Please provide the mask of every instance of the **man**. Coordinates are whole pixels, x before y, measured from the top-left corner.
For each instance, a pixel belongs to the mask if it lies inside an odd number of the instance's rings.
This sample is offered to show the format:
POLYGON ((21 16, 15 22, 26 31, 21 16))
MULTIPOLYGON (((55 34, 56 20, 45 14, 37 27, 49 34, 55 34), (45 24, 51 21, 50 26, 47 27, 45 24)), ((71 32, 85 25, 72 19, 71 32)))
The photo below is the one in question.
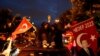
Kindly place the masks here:
POLYGON ((85 40, 83 40, 82 43, 82 47, 79 53, 79 56, 95 56, 92 49, 88 47, 90 46, 89 45, 87 41, 85 40))

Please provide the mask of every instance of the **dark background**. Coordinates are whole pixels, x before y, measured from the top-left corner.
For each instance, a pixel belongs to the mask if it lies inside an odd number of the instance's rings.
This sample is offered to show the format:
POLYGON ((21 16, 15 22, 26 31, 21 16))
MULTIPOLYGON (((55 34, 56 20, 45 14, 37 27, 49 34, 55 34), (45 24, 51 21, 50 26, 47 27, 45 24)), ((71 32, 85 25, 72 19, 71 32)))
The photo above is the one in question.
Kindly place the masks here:
POLYGON ((35 23, 35 24, 39 26, 43 21, 47 21, 47 16, 50 15, 51 15, 52 19, 52 23, 54 20, 55 19, 59 16, 64 12, 70 8, 71 6, 71 4, 69 0, 0 0, 0 8, 7 8, 11 9, 14 15, 19 14, 17 15, 26 16, 30 17, 31 21, 35 23))

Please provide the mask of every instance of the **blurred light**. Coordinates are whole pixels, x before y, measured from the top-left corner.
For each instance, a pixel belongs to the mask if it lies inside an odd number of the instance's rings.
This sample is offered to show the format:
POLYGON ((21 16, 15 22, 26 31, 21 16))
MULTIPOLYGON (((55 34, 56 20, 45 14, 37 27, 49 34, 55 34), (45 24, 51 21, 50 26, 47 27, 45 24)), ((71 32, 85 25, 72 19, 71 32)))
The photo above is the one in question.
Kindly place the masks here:
POLYGON ((71 24, 69 23, 66 25, 69 27, 71 27, 71 24))
POLYGON ((51 17, 52 16, 48 15, 48 20, 49 24, 51 21, 51 17))
POLYGON ((30 21, 30 19, 26 19, 29 21, 30 21))
POLYGON ((31 17, 32 16, 27 17, 30 19, 31 17))
POLYGON ((8 23, 8 26, 11 27, 11 23, 8 23))
POLYGON ((55 22, 58 23, 61 21, 58 19, 56 19, 55 22))
POLYGON ((31 23, 34 25, 34 22, 31 23))

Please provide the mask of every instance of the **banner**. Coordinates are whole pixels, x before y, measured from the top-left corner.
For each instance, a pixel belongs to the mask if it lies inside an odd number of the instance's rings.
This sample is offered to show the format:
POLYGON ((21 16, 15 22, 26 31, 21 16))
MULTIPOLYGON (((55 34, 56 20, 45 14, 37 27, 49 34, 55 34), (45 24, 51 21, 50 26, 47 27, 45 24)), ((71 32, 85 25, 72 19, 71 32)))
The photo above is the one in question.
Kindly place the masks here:
POLYGON ((28 30, 33 26, 27 19, 28 18, 24 17, 23 18, 21 22, 14 32, 11 34, 14 35, 26 32, 28 30))
POLYGON ((81 40, 82 41, 83 40, 87 40, 89 44, 89 47, 93 49, 94 53, 96 51, 97 47, 97 40, 98 34, 95 26, 93 21, 93 17, 85 21, 79 23, 73 26, 72 25, 72 29, 74 36, 78 49, 82 48, 81 40))

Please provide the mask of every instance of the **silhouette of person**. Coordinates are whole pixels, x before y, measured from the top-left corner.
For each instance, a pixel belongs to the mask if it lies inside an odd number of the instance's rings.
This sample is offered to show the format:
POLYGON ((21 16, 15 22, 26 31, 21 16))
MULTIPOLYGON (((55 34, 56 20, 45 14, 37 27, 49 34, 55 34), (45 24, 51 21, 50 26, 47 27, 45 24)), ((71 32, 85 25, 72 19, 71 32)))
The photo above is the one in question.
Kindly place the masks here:
POLYGON ((86 40, 82 40, 82 47, 79 52, 79 56, 95 56, 93 51, 89 46, 88 42, 86 40))

